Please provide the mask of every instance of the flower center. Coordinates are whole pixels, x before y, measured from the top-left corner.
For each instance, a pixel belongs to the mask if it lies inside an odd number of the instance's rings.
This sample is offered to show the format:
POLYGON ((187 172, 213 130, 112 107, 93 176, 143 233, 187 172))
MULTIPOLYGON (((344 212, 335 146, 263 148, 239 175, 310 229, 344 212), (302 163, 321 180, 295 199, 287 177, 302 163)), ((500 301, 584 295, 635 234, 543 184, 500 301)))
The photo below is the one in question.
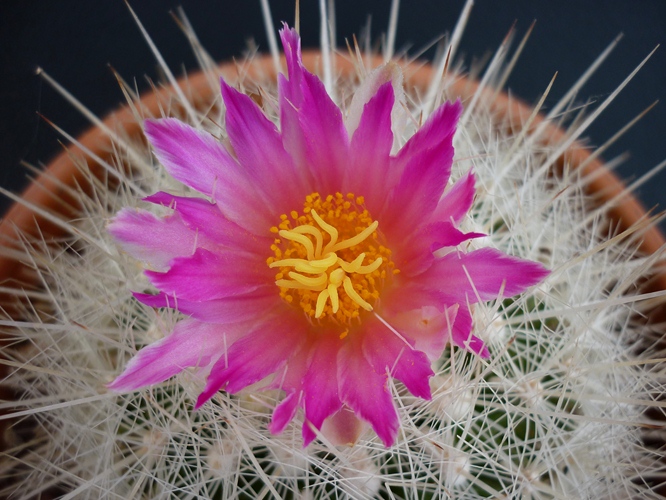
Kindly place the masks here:
POLYGON ((373 221, 364 205, 364 198, 350 193, 344 196, 340 193, 322 198, 317 192, 307 196, 302 213, 291 211, 290 216, 283 214, 279 225, 270 230, 279 236, 271 246, 274 256, 266 259, 270 268, 279 268, 276 278, 276 284, 280 289, 280 296, 288 303, 300 306, 311 319, 330 319, 338 323, 348 324, 363 311, 372 311, 387 276, 398 272, 390 258, 392 252, 383 244, 377 221, 373 221))

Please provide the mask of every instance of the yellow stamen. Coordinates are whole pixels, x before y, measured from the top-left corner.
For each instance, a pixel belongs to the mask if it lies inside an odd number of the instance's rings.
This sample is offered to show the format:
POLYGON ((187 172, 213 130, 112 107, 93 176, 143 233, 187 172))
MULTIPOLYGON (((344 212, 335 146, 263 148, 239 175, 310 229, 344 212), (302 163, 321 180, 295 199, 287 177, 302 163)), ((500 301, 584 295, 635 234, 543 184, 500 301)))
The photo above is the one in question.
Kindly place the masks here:
POLYGON ((315 258, 315 249, 311 241, 307 236, 290 231, 286 230, 280 230, 278 234, 283 238, 300 243, 306 248, 307 252, 308 260, 311 260, 315 258))
POLYGON ((343 241, 334 245, 332 251, 337 252, 343 249, 349 248, 358 244, 359 244, 369 236, 377 229, 378 225, 378 221, 374 221, 370 226, 354 237, 343 241))
POLYGON ((345 272, 350 273, 355 273, 360 268, 364 258, 365 258, 365 253, 361 253, 360 255, 350 263, 345 262, 340 258, 338 262, 340 266, 345 272))
POLYGON ((320 318, 323 312, 326 305, 326 302, 329 296, 328 290, 323 290, 319 295, 316 303, 315 318, 320 318))
POLYGON ((330 240, 325 249, 326 252, 330 251, 329 247, 333 246, 337 242, 338 236, 338 230, 334 227, 328 224, 322 220, 315 210, 311 210, 311 214, 319 226, 330 235, 330 240))
POLYGON ((338 256, 334 253, 330 253, 325 258, 318 260, 313 260, 309 262, 312 267, 319 268, 327 269, 333 265, 338 261, 338 256))
POLYGON ((307 225, 297 226, 297 227, 293 229, 293 232, 300 234, 309 234, 315 237, 315 241, 316 245, 314 253, 315 258, 319 258, 321 255, 323 243, 323 236, 319 230, 312 226, 307 225))
POLYGON ((321 321, 329 320, 338 325, 349 325, 340 335, 341 340, 348 335, 353 324, 362 320, 361 312, 372 311, 380 297, 380 292, 386 280, 390 280, 397 271, 391 259, 391 254, 378 231, 378 221, 373 221, 365 207, 363 198, 350 193, 345 196, 339 193, 322 198, 317 192, 306 197, 302 213, 292 211, 280 216, 280 223, 269 230, 279 236, 270 247, 274 255, 266 260, 268 267, 278 269, 275 282, 280 290, 280 296, 288 303, 302 308, 307 317, 321 321))
POLYGON ((339 298, 336 285, 332 283, 330 283, 327 288, 331 303, 333 313, 337 313, 339 309, 339 298))
POLYGON ((320 287, 305 285, 296 281, 287 280, 283 279, 279 279, 275 282, 278 287, 288 289, 298 289, 314 291, 321 291, 323 287, 319 286, 320 287))
POLYGON ((349 277, 346 277, 343 282, 344 288, 348 296, 362 307, 368 311, 372 311, 373 307, 368 303, 354 290, 353 285, 349 277))
POLYGON ((341 284, 346 276, 345 271, 341 268, 337 268, 329 274, 329 282, 337 286, 341 284))
POLYGON ((381 257, 378 257, 373 263, 366 266, 359 266, 357 270, 356 269, 356 273, 363 274, 369 274, 373 272, 378 269, 381 265, 383 261, 381 257))
POLYGON ((310 261, 303 259, 284 259, 282 260, 274 261, 268 265, 270 268, 279 267, 283 267, 287 266, 294 267, 296 271, 309 273, 312 274, 317 274, 322 272, 322 269, 315 267, 311 265, 310 261))
POLYGON ((313 278, 304 276, 300 274, 293 272, 289 272, 287 275, 297 282, 307 286, 315 287, 326 286, 328 279, 325 273, 313 278))

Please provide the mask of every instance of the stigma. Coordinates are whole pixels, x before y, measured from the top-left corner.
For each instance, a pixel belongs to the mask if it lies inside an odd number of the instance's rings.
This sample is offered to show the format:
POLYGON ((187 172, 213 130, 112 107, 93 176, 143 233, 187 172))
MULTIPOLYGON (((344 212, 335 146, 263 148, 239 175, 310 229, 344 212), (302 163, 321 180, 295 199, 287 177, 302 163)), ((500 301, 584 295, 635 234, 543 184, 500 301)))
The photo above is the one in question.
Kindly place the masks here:
POLYGON ((275 254, 267 260, 268 267, 278 269, 275 283, 279 288, 281 297, 288 303, 301 307, 308 316, 317 320, 331 319, 337 323, 349 323, 365 311, 372 311, 379 297, 379 291, 388 275, 397 273, 390 258, 390 250, 382 244, 377 221, 372 219, 363 205, 364 199, 350 193, 345 197, 340 192, 322 199, 317 192, 307 196, 302 213, 291 211, 290 216, 282 215, 280 225, 270 229, 278 236, 271 248, 275 254))

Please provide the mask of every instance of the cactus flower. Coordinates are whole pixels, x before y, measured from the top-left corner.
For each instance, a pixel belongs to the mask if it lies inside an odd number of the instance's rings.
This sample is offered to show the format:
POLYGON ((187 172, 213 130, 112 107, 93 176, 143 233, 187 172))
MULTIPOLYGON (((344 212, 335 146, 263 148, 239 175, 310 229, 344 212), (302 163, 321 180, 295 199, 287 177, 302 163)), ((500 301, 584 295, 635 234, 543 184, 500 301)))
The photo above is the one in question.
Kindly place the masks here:
POLYGON ((329 96, 322 82, 302 66, 299 36, 286 26, 281 32, 288 73, 279 77, 279 128, 249 96, 221 81, 227 142, 172 118, 145 121, 145 132, 158 160, 174 178, 191 188, 191 197, 158 192, 144 201, 168 207, 168 215, 161 217, 145 210, 122 209, 108 228, 123 249, 145 263, 147 277, 158 293, 134 293, 147 306, 175 308, 185 316, 166 337, 140 350, 109 388, 125 392, 161 382, 189 367, 204 368, 208 377, 195 407, 205 404, 221 389, 233 394, 266 379, 265 388, 283 390, 284 396, 274 411, 269 430, 279 434, 302 409, 304 446, 311 442, 326 421, 336 434, 351 441, 359 422, 368 422, 386 446, 394 444, 400 423, 390 381, 397 378, 414 396, 430 399, 431 366, 449 343, 484 357, 491 355, 481 339, 474 335, 470 307, 477 302, 512 296, 541 281, 549 272, 540 264, 510 256, 490 247, 470 251, 464 243, 483 235, 458 229, 473 203, 476 181, 472 172, 449 184, 454 153, 453 140, 462 107, 460 102, 442 104, 403 146, 395 151, 391 117, 401 109, 402 89, 396 67, 390 63, 366 77, 344 112, 329 96))

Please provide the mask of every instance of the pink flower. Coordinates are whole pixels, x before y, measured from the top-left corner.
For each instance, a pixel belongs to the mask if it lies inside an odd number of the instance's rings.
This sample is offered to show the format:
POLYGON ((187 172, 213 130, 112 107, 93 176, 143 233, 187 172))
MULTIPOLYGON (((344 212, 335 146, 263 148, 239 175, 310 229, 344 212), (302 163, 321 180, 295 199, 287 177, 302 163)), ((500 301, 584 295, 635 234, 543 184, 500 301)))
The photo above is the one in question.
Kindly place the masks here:
POLYGON ((122 209, 108 230, 126 251, 148 264, 147 276, 159 294, 135 294, 136 299, 152 307, 172 307, 187 315, 167 337, 141 350, 109 388, 121 392, 159 383, 189 367, 206 367, 210 374, 195 407, 203 405, 220 389, 232 393, 271 376, 269 388, 283 390, 286 396, 275 409, 269 430, 279 434, 302 408, 304 412, 303 439, 307 446, 326 420, 333 433, 348 437, 360 419, 369 423, 387 447, 395 442, 399 421, 388 378, 399 379, 414 396, 430 399, 431 363, 438 359, 449 342, 486 358, 490 355, 482 340, 472 334, 471 304, 514 295, 543 279, 548 273, 540 264, 511 257, 491 248, 467 252, 458 245, 482 234, 461 232, 457 227, 472 205, 476 180, 471 172, 448 188, 454 151, 452 141, 462 107, 459 102, 443 104, 395 155, 390 155, 393 142, 391 114, 401 85, 393 85, 394 65, 376 70, 359 89, 346 118, 325 91, 321 81, 302 67, 299 36, 287 27, 281 33, 289 76, 279 75, 280 131, 251 99, 222 82, 222 94, 226 109, 227 147, 210 135, 171 118, 145 122, 145 131, 158 159, 173 177, 206 197, 182 197, 160 192, 144 200, 171 208, 170 215, 160 218, 144 210, 122 209))

